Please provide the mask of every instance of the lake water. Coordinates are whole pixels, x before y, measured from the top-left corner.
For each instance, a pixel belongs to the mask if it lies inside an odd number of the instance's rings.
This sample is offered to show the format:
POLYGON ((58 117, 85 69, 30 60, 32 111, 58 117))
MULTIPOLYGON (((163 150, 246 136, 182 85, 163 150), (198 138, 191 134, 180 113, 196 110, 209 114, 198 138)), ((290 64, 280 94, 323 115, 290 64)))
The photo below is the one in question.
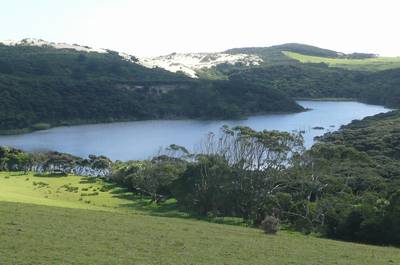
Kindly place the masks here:
POLYGON ((289 131, 298 130, 305 131, 304 135, 306 146, 310 147, 313 143, 313 137, 321 135, 328 131, 338 130, 341 125, 350 123, 353 119, 359 119, 391 110, 380 106, 347 101, 297 101, 303 106, 312 110, 306 112, 291 114, 275 114, 252 116, 245 120, 203 121, 205 120, 165 120, 143 121, 61 127, 21 135, 5 136, 0 136, 0 146, 9 146, 28 151, 40 151, 51 150, 68 153, 87 158, 88 154, 104 155, 114 160, 146 159, 157 153, 161 148, 174 144, 181 145, 193 150, 209 132, 216 132, 225 124, 230 126, 239 125, 245 125, 257 130, 274 130, 289 131), (316 127, 324 127, 324 130, 316 130, 311 128, 316 127))

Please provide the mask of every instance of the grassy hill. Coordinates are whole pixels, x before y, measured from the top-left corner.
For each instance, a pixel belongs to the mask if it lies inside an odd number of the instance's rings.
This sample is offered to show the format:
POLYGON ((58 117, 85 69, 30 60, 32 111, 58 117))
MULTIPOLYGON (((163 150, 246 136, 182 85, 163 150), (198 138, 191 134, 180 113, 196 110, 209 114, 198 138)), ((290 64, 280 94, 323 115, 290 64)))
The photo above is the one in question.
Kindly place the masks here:
POLYGON ((258 47, 236 48, 227 50, 226 52, 232 54, 244 53, 245 54, 254 54, 260 56, 264 61, 263 66, 267 66, 279 64, 295 63, 297 59, 294 59, 282 52, 289 51, 307 55, 318 56, 329 58, 334 58, 338 57, 338 53, 334 51, 313 46, 309 45, 294 43, 290 43, 286 44, 278 45, 267 47, 258 47))
POLYGON ((283 54, 292 59, 299 61, 303 63, 323 63, 327 64, 332 67, 337 67, 346 69, 351 70, 374 71, 379 71, 391 69, 400 68, 400 57, 380 57, 360 59, 338 58, 333 58, 318 56, 309 55, 296 52, 288 51, 283 51, 283 54))
POLYGON ((256 55, 263 59, 263 63, 257 66, 249 67, 242 65, 219 65, 208 70, 209 75, 203 73, 202 77, 207 79, 210 75, 214 78, 219 78, 243 80, 275 88, 295 98, 342 98, 355 99, 365 102, 384 105, 397 108, 400 102, 399 93, 399 83, 400 57, 380 57, 374 54, 360 53, 347 54, 303 44, 291 43, 268 47, 260 47, 238 48, 225 51, 231 54, 247 54, 256 55))
POLYGON ((211 223, 192 219, 175 210, 172 201, 161 209, 147 204, 145 200, 136 199, 132 200, 133 195, 117 187, 109 187, 107 183, 74 176, 53 178, 2 172, 0 176, 0 264, 192 264, 294 264, 299 265, 320 264, 397 264, 400 260, 400 249, 388 247, 379 247, 329 240, 282 231, 275 236, 264 235, 260 230, 245 227, 211 223), (164 215, 160 217, 153 214, 164 215))

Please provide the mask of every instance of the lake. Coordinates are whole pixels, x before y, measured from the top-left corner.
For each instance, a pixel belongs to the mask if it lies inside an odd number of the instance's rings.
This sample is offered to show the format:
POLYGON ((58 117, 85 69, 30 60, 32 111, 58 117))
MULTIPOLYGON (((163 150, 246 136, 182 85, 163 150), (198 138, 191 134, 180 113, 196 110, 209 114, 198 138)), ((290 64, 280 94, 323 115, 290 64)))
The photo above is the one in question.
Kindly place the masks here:
POLYGON ((296 130, 306 131, 304 135, 306 146, 310 147, 313 143, 313 138, 327 132, 339 129, 341 125, 347 124, 354 120, 384 112, 391 111, 385 107, 349 101, 298 101, 303 107, 313 109, 305 112, 290 114, 273 114, 252 116, 245 120, 160 120, 128 122, 61 127, 20 135, 0 136, 0 146, 8 146, 17 148, 27 151, 45 151, 50 150, 68 153, 86 158, 89 154, 104 155, 114 160, 146 159, 157 153, 161 148, 174 144, 181 145, 193 150, 209 132, 216 132, 225 124, 230 126, 241 125, 248 126, 256 130, 277 130, 290 132, 296 130), (315 127, 323 127, 323 130, 312 129, 315 127))

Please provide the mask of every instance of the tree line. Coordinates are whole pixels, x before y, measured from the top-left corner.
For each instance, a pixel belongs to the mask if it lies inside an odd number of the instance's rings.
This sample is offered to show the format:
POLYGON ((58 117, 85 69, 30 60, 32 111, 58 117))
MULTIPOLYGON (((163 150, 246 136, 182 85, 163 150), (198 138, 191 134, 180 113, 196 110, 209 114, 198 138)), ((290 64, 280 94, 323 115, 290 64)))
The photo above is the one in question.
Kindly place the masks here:
MULTIPOLYGON (((210 135, 199 154, 191 154, 176 147, 174 155, 158 157, 150 161, 118 162, 110 179, 150 197, 159 204, 166 198, 175 198, 180 206, 187 211, 194 212, 201 216, 223 217, 228 216, 240 217, 250 225, 259 226, 267 219, 273 217, 291 229, 308 233, 316 233, 332 238, 353 241, 380 244, 399 244, 400 206, 400 177, 398 156, 389 163, 382 163, 380 149, 364 150, 352 145, 332 142, 330 136, 315 145, 309 150, 304 150, 302 136, 298 134, 272 131, 257 132, 247 127, 228 128, 224 127, 219 135, 210 135)), ((361 134, 356 137, 368 139, 370 136, 361 134)), ((339 131, 335 137, 339 137, 344 131, 339 131)), ((397 149, 396 145, 389 145, 393 149, 397 149)))

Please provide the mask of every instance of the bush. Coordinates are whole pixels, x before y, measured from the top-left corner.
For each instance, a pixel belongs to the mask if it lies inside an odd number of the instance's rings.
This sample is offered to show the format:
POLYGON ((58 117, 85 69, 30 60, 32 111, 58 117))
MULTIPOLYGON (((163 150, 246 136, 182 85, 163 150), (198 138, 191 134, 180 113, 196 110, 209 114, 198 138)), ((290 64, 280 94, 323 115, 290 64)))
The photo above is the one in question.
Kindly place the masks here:
POLYGON ((268 216, 262 221, 261 225, 261 229, 267 234, 276 234, 279 229, 279 219, 276 218, 272 216, 268 216))
POLYGON ((37 130, 46 130, 51 128, 51 125, 47 123, 37 123, 33 125, 32 124, 32 129, 37 130))

